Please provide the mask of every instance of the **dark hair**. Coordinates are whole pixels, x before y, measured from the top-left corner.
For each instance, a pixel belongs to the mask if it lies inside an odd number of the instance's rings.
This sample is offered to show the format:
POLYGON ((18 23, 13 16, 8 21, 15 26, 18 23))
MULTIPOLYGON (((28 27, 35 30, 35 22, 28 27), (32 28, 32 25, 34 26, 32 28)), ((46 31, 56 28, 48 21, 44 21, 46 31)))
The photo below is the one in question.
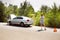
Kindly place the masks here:
POLYGON ((40 15, 43 16, 43 14, 40 15))

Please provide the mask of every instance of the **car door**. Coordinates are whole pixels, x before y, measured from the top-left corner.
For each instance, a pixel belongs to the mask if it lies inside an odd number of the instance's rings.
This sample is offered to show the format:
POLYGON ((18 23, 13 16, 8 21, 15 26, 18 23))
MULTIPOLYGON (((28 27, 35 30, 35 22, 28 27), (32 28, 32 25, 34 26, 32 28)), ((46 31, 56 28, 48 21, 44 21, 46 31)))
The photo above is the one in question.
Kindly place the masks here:
POLYGON ((16 23, 19 24, 20 24, 21 21, 22 23, 23 17, 17 17, 16 23))
POLYGON ((17 24, 17 17, 16 17, 14 18, 13 18, 11 22, 13 23, 11 24, 17 24))
POLYGON ((21 17, 17 17, 13 19, 12 22, 14 24, 20 24, 20 23, 23 18, 21 17))

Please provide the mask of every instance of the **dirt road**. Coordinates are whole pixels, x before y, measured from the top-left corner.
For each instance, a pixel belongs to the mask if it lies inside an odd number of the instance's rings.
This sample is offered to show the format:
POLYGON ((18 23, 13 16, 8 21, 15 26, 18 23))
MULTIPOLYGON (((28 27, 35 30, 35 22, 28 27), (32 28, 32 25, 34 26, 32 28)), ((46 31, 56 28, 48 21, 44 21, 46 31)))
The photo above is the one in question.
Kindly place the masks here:
POLYGON ((57 29, 57 32, 53 32, 53 28, 47 28, 47 30, 45 31, 39 31, 39 32, 36 30, 40 30, 40 27, 36 26, 28 27, 29 28, 16 26, 10 26, 6 24, 8 23, 0 23, 0 40, 60 40, 60 29, 57 29))

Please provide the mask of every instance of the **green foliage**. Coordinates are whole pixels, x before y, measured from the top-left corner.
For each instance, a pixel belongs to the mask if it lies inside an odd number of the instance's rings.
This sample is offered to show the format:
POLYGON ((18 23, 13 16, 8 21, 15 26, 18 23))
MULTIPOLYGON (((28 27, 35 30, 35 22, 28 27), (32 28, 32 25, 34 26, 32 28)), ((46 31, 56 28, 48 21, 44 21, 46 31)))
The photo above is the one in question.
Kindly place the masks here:
POLYGON ((7 9, 7 13, 9 14, 13 13, 13 5, 11 4, 10 3, 7 9))
POLYGON ((17 12, 17 6, 15 4, 13 7, 13 12, 16 16, 17 12))
POLYGON ((20 15, 24 15, 25 16, 26 15, 27 7, 27 2, 25 1, 23 6, 21 2, 21 6, 19 11, 20 15))
POLYGON ((18 11, 18 7, 15 5, 9 4, 9 6, 5 8, 5 13, 8 18, 10 14, 15 14, 17 17, 19 15, 18 11))
POLYGON ((6 16, 4 12, 5 12, 5 8, 4 4, 0 1, 0 22, 4 22, 6 19, 5 18, 6 16))
POLYGON ((34 14, 34 10, 32 6, 30 5, 27 9, 27 13, 28 15, 26 16, 31 17, 32 15, 30 14, 34 14))
POLYGON ((47 22, 48 22, 48 26, 52 27, 57 26, 55 27, 59 27, 60 21, 59 20, 60 18, 59 17, 60 15, 58 15, 59 13, 58 14, 58 9, 55 3, 54 2, 54 6, 52 7, 50 15, 47 16, 51 16, 50 17, 47 22))
POLYGON ((19 13, 22 17, 22 14, 24 16, 28 16, 29 18, 31 13, 32 15, 34 12, 34 10, 32 6, 25 1, 24 3, 21 3, 21 7, 19 9, 19 13), (23 4, 25 5, 22 5, 23 4))
POLYGON ((41 12, 39 11, 36 13, 35 14, 34 25, 38 25, 36 26, 40 25, 40 18, 41 12))
POLYGON ((54 15, 53 13, 49 13, 45 15, 45 25, 49 27, 55 27, 53 26, 60 27, 60 14, 58 12, 57 15, 54 15), (56 16, 56 17, 55 18, 55 16, 56 16))
POLYGON ((44 14, 48 12, 50 8, 48 6, 44 5, 42 5, 41 8, 41 12, 45 13, 44 14))

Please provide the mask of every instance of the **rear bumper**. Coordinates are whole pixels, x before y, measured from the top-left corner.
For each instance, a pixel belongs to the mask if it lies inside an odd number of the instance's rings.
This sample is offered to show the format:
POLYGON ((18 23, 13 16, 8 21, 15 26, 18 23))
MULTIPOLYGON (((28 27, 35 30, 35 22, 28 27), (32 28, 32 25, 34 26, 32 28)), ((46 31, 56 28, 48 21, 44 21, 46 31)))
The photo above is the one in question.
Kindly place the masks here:
POLYGON ((29 22, 25 21, 24 24, 32 25, 33 23, 33 21, 27 21, 29 22))
POLYGON ((24 25, 32 25, 34 23, 27 23, 24 25))

